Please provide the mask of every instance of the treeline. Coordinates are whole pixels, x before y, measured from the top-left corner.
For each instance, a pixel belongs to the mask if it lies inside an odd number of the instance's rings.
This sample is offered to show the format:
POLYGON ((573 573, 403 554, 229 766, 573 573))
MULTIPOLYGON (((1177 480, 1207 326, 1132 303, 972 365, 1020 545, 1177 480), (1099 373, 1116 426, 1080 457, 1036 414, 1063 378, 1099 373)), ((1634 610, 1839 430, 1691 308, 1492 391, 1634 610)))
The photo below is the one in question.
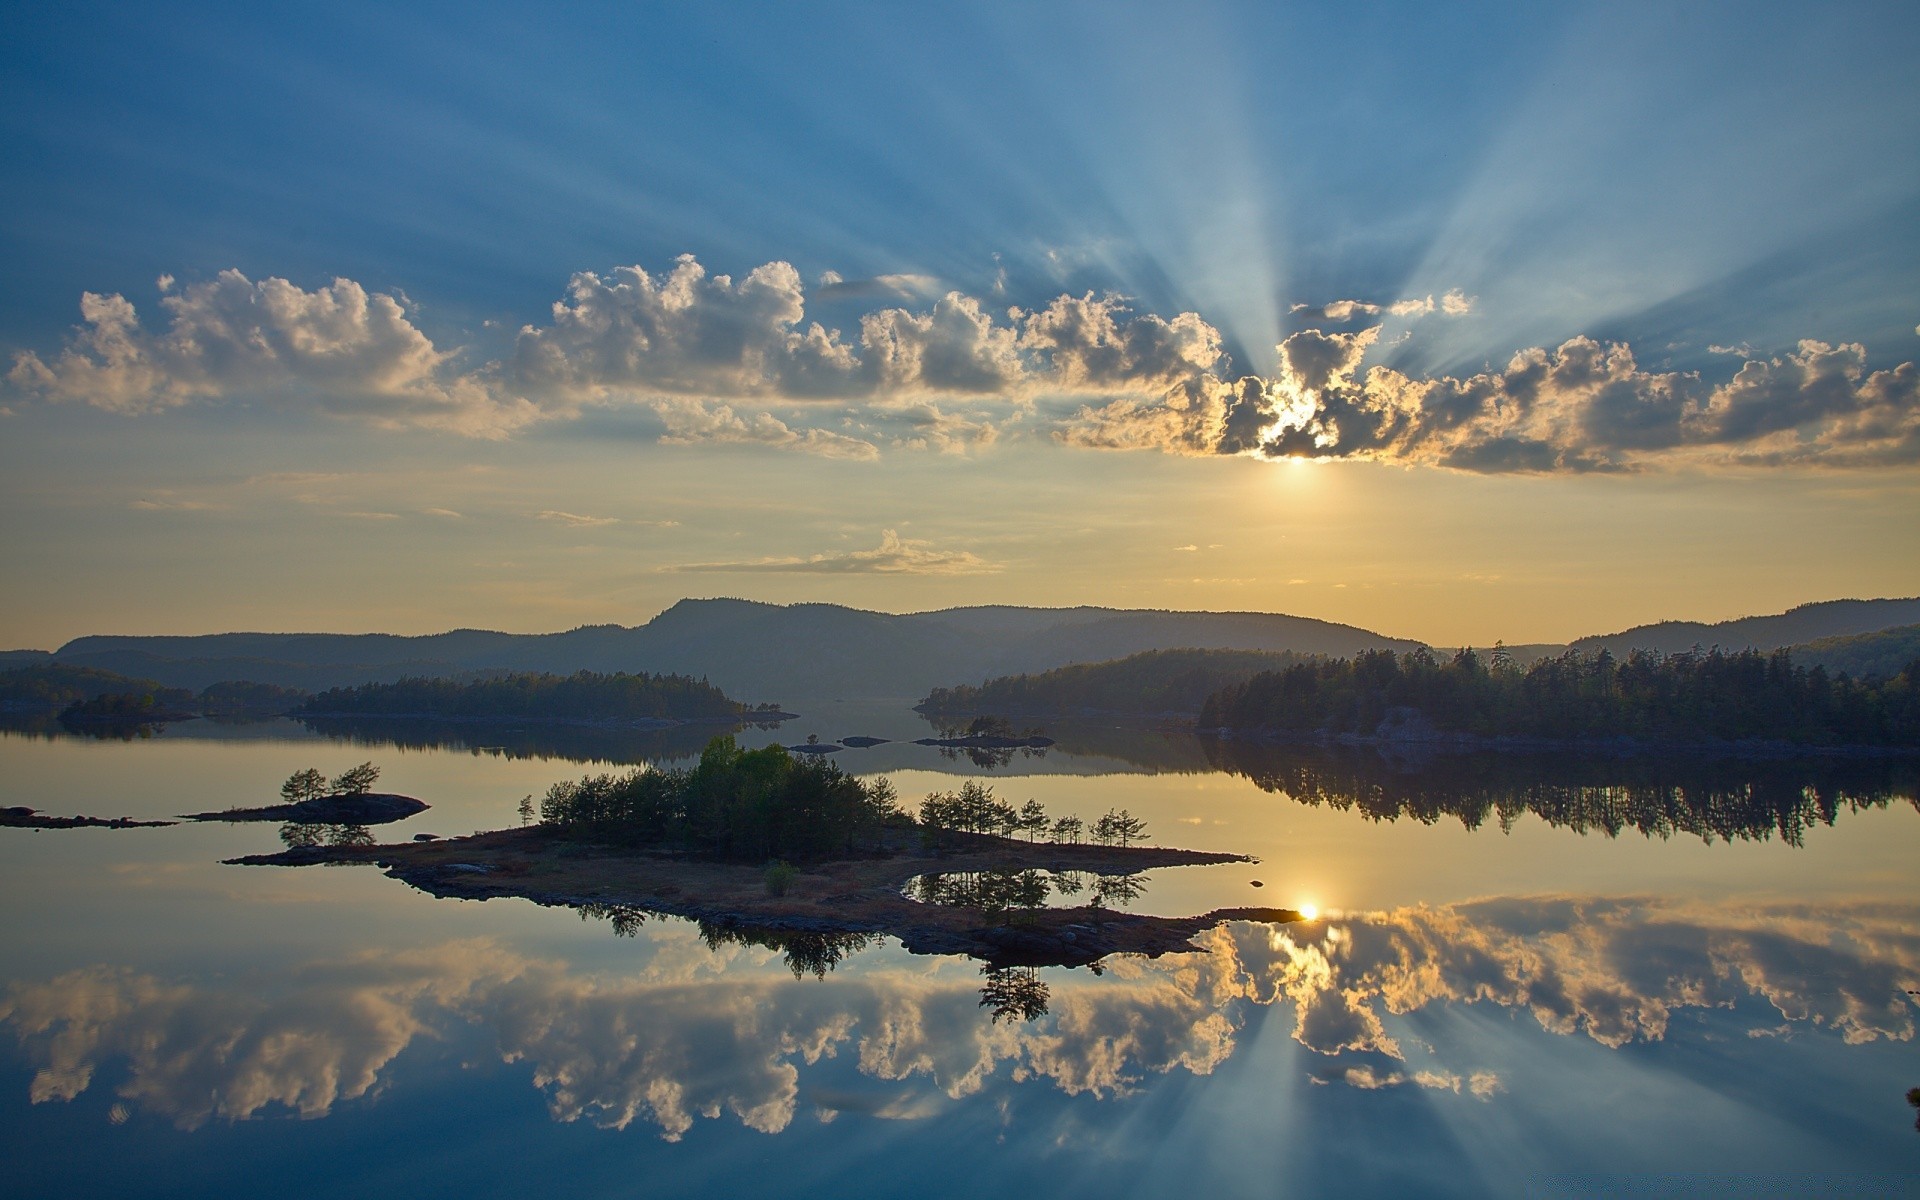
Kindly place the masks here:
POLYGON ((1796 659, 1807 666, 1822 665, 1831 673, 1845 672, 1857 678, 1896 675, 1910 663, 1920 659, 1920 625, 1907 625, 1865 634, 1824 638, 1792 647, 1796 659))
POLYGON ((1920 746, 1920 661, 1893 677, 1862 680, 1796 665, 1788 651, 1723 653, 1717 649, 1670 655, 1636 651, 1624 661, 1606 653, 1567 652, 1518 669, 1497 651, 1486 659, 1467 649, 1444 661, 1421 649, 1404 655, 1375 650, 1347 659, 1295 664, 1223 689, 1207 700, 1198 722, 1204 728, 1303 735, 1418 736, 1424 733, 1573 740, 1628 738, 1659 742, 1775 741, 1828 746, 1920 746))
POLYGON ((553 785, 538 805, 541 824, 566 834, 621 844, 665 846, 737 861, 804 860, 876 846, 885 828, 910 824, 887 781, 862 782, 826 760, 794 756, 778 746, 742 751, 730 736, 711 740, 696 766, 689 769, 642 768, 620 775, 603 774, 553 785))
POLYGON ((516 673, 469 681, 411 677, 392 682, 331 689, 313 696, 295 715, 428 716, 467 719, 510 719, 614 722, 740 718, 773 709, 771 705, 753 709, 731 699, 706 680, 671 674, 623 673, 605 674, 581 671, 569 676, 541 673, 516 673))
MULTIPOLYGON (((744 862, 800 861, 868 850, 895 850, 915 839, 927 845, 950 845, 966 835, 1024 836, 1031 842, 1046 836, 1061 844, 1129 845, 1147 839, 1145 822, 1123 809, 1109 811, 1089 824, 1077 816, 1052 817, 1033 799, 1018 807, 997 797, 991 787, 970 780, 957 792, 930 792, 921 803, 917 820, 903 809, 889 780, 859 780, 823 758, 791 754, 780 745, 745 751, 730 736, 711 739, 695 767, 684 769, 640 768, 620 775, 602 774, 554 784, 537 804, 540 825, 565 835, 610 843, 668 848, 744 862)), ((531 795, 522 804, 523 819, 531 819, 537 807, 531 795)))
POLYGON ((1240 683, 1262 672, 1282 670, 1309 660, 1295 653, 1212 649, 1154 650, 1107 662, 1071 665, 1040 673, 999 677, 977 684, 934 689, 915 709, 931 716, 991 714, 1119 713, 1133 715, 1190 715, 1199 712, 1210 696, 1229 685, 1240 683))
POLYGON ((60 713, 64 718, 88 721, 129 721, 177 718, 183 715, 276 715, 286 712, 306 696, 294 689, 242 681, 220 681, 199 691, 165 686, 156 681, 85 667, 46 663, 0 672, 0 711, 23 713, 60 713))
POLYGON ((1920 764, 1905 756, 1718 757, 1707 755, 1516 754, 1493 752, 1436 755, 1416 770, 1365 747, 1271 744, 1233 739, 1206 741, 1215 768, 1243 775, 1261 788, 1309 805, 1354 812, 1376 821, 1409 820, 1431 825, 1450 818, 1473 830, 1496 824, 1504 832, 1529 813, 1555 827, 1613 837, 1629 831, 1663 839, 1685 834, 1707 841, 1781 841, 1798 847, 1812 829, 1834 825, 1841 814, 1883 809, 1898 802, 1920 808, 1920 764))

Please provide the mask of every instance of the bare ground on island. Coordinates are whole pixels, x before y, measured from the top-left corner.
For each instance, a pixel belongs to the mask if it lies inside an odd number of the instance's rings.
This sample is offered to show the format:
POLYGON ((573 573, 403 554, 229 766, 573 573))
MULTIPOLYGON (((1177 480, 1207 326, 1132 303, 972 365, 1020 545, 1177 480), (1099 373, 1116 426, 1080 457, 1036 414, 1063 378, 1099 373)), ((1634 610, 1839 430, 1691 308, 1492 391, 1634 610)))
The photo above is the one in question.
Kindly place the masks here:
POLYGON ((877 933, 893 936, 913 953, 970 955, 996 965, 1082 965, 1119 952, 1152 956, 1191 949, 1195 935, 1227 920, 1288 922, 1302 919, 1297 911, 1274 908, 1231 908, 1183 918, 1151 916, 1092 906, 1032 909, 994 918, 977 909, 921 903, 902 894, 908 881, 923 874, 1027 870, 1124 875, 1155 868, 1254 862, 1250 856, 1163 848, 1032 843, 986 835, 955 835, 949 848, 928 851, 911 832, 894 837, 888 850, 798 866, 785 895, 769 895, 764 867, 574 840, 537 826, 452 839, 369 846, 304 847, 228 860, 236 865, 368 864, 435 896, 475 899, 518 896, 544 905, 635 909, 694 919, 730 928, 778 933, 877 933))

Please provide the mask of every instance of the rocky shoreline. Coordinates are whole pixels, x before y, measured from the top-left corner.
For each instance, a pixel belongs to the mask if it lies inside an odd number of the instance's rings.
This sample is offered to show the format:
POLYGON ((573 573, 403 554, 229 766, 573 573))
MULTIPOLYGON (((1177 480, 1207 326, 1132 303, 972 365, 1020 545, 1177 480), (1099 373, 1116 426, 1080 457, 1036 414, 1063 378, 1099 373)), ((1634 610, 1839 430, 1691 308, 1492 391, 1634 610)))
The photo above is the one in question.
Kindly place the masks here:
POLYGON ((963 835, 954 849, 939 853, 904 846, 896 853, 804 865, 784 895, 768 894, 762 868, 568 841, 535 826, 448 840, 390 845, 307 847, 229 860, 234 865, 302 866, 324 863, 358 863, 383 867, 388 875, 435 896, 478 900, 513 897, 544 905, 587 909, 624 908, 696 920, 725 928, 774 934, 875 933, 892 936, 912 953, 967 955, 996 966, 1084 966, 1113 954, 1157 955, 1193 949, 1192 938, 1225 920, 1296 922, 1301 914, 1279 908, 1232 908, 1184 918, 1149 916, 1094 906, 1028 909, 994 917, 977 909, 921 903, 902 894, 908 879, 934 873, 1036 870, 1121 875, 1162 867, 1253 862, 1248 856, 1150 847, 1112 847, 1029 843, 985 835, 963 835))
POLYGON ((26 806, 11 806, 0 810, 0 827, 39 829, 64 829, 90 827, 122 829, 131 828, 172 826, 178 822, 169 820, 141 820, 130 818, 102 818, 87 816, 62 817, 45 814, 26 806))

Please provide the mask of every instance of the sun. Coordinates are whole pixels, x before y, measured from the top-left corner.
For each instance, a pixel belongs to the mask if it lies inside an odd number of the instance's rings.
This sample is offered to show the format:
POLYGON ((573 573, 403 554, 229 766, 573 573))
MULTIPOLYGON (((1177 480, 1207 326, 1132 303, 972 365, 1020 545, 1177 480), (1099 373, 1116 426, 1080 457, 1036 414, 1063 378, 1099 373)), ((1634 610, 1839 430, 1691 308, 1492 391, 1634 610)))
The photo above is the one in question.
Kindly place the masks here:
POLYGON ((1318 907, 1314 904, 1308 903, 1300 906, 1298 910, 1304 920, 1311 921, 1316 920, 1319 914, 1318 907))

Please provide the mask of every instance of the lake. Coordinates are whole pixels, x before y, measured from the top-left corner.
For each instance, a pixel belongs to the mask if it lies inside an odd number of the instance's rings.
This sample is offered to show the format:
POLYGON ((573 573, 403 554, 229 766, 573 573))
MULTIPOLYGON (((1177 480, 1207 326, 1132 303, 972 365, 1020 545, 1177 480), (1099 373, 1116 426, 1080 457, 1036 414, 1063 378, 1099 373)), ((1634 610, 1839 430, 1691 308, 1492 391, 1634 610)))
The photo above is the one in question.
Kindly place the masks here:
MULTIPOLYGON (((614 919, 516 900, 438 901, 365 867, 223 867, 218 860, 280 847, 272 823, 0 832, 8 919, 1 933, 0 1094, 9 1190, 18 1195, 504 1195, 1196 1196, 1920 1194, 1913 989, 1920 989, 1920 768, 1912 761, 1445 757, 1203 743, 1179 731, 1087 721, 1045 725, 1055 747, 982 759, 904 743, 932 732, 904 703, 817 701, 777 730, 742 730, 746 744, 871 734, 891 741, 834 755, 848 771, 888 775, 906 803, 977 777, 1017 804, 1038 798, 1054 816, 1130 809, 1157 844, 1254 854, 1259 863, 1149 871, 1132 910, 1179 916, 1230 906, 1294 907, 1317 915, 1297 925, 1221 925, 1190 954, 1006 974, 965 959, 911 956, 883 938, 829 952, 713 936, 674 918, 614 919)), ((695 753, 701 737, 537 728, 363 726, 326 733, 279 721, 233 727, 193 721, 129 740, 0 733, 0 802, 61 814, 149 817, 270 802, 293 770, 380 764, 380 785, 433 806, 375 836, 454 835, 516 823, 519 798, 607 764, 695 753)))

